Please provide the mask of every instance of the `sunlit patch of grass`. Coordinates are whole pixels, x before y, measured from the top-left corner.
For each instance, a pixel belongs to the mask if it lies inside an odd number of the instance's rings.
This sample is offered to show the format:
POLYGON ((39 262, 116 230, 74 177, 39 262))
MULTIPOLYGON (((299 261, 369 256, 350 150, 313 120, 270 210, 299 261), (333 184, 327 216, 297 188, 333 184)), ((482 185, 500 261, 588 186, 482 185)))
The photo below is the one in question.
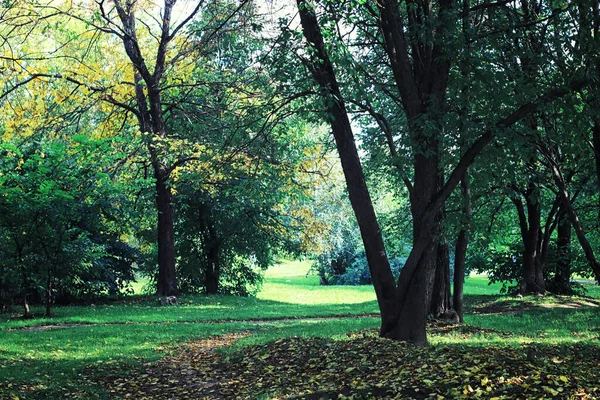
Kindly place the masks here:
POLYGON ((472 274, 465 277, 465 285, 464 290, 465 294, 472 295, 499 295, 502 287, 502 283, 496 283, 490 284, 487 275, 472 274))

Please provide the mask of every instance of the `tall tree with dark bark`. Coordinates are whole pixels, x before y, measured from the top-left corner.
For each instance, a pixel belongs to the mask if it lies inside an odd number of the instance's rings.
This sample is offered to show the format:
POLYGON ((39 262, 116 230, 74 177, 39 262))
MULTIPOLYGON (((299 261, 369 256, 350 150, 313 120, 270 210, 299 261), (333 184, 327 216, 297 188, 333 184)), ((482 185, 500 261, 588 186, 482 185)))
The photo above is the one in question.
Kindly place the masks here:
POLYGON ((382 1, 370 10, 379 22, 385 48, 404 112, 406 116, 413 145, 413 182, 410 193, 413 221, 413 247, 396 285, 391 274, 377 221, 364 179, 345 105, 313 4, 307 1, 297 0, 304 35, 310 46, 310 59, 303 59, 320 89, 320 94, 330 116, 330 121, 347 182, 350 199, 360 228, 382 316, 381 335, 394 339, 406 340, 419 345, 427 345, 426 322, 430 306, 438 254, 440 226, 445 202, 464 176, 470 164, 498 133, 522 120, 544 104, 584 86, 586 80, 575 80, 564 87, 556 88, 517 108, 506 117, 488 126, 478 138, 471 143, 445 181, 441 181, 441 130, 438 117, 443 113, 450 69, 450 57, 445 52, 444 38, 449 37, 453 29, 452 14, 453 2, 446 0, 439 3, 435 20, 422 36, 406 38, 419 30, 410 28, 424 25, 424 17, 431 23, 432 3, 420 2, 407 8, 409 24, 416 24, 406 29, 399 5, 395 0, 382 1), (423 126, 432 126, 434 130, 427 130, 423 126))
MULTIPOLYGON (((175 108, 171 101, 168 105, 163 98, 166 87, 179 86, 174 84, 167 85, 166 75, 167 69, 173 69, 184 57, 198 51, 192 46, 202 43, 190 38, 191 46, 177 47, 174 43, 190 24, 210 2, 198 1, 190 13, 177 24, 173 23, 173 12, 177 0, 165 0, 160 10, 160 19, 153 19, 158 25, 158 34, 152 34, 156 42, 156 48, 149 49, 140 41, 138 25, 142 25, 143 29, 150 29, 147 22, 139 19, 137 14, 142 11, 139 3, 127 0, 114 0, 114 9, 117 15, 115 19, 112 10, 107 9, 104 0, 98 3, 102 24, 94 25, 101 31, 117 36, 121 41, 133 69, 135 96, 134 106, 119 104, 135 115, 141 132, 145 134, 146 144, 155 181, 155 193, 157 216, 158 268, 157 283, 157 294, 167 296, 179 294, 176 273, 174 238, 173 194, 170 182, 172 171, 194 158, 187 155, 179 155, 175 157, 171 154, 167 143, 170 136, 166 122, 166 114, 175 108), (168 54, 175 48, 175 54, 168 54)), ((227 22, 243 9, 248 2, 247 0, 235 5, 215 28, 205 32, 202 39, 209 44, 227 22)))

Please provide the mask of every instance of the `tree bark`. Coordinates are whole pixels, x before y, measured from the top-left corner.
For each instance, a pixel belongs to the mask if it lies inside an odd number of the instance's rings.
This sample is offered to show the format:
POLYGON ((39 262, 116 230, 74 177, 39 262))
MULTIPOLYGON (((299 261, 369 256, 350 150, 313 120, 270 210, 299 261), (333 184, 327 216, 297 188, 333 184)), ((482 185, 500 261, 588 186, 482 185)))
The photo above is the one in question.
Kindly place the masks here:
POLYGON ((437 252, 435 278, 432 293, 432 298, 430 308, 430 314, 437 318, 444 318, 454 309, 451 302, 450 283, 450 273, 449 250, 448 240, 444 239, 443 241, 437 244, 437 252))
POLYGON ((573 292, 570 281, 571 277, 571 253, 570 249, 571 241, 571 224, 567 213, 562 206, 559 215, 559 222, 557 232, 557 245, 556 268, 554 278, 552 282, 552 289, 555 294, 572 294, 573 292))
POLYGON ((114 4, 121 23, 123 32, 120 36, 125 50, 134 68, 134 84, 136 96, 137 118, 141 132, 148 133, 149 138, 147 143, 155 178, 155 193, 158 218, 157 226, 158 260, 157 294, 161 296, 175 296, 179 294, 177 283, 174 241, 174 222, 172 202, 172 193, 169 186, 170 170, 165 163, 161 148, 160 141, 167 137, 165 128, 160 87, 161 80, 163 76, 167 45, 172 38, 170 34, 170 17, 175 1, 165 1, 165 6, 163 12, 162 29, 160 41, 155 60, 154 73, 150 72, 138 42, 136 30, 136 21, 134 3, 115 0, 114 4))
POLYGON ((530 182, 527 189, 521 193, 526 201, 526 206, 523 205, 520 195, 511 195, 510 197, 518 212, 520 230, 523 243, 523 269, 519 292, 524 295, 529 294, 543 293, 545 289, 543 278, 542 267, 540 258, 541 232, 541 209, 538 189, 536 183, 530 182))
POLYGON ((211 207, 207 202, 200 205, 200 221, 199 221, 202 240, 203 253, 205 261, 204 278, 205 293, 210 294, 218 294, 220 286, 220 269, 221 265, 220 256, 220 240, 216 230, 212 222, 211 207))
POLYGON ((529 227, 524 238, 523 271, 523 279, 521 283, 521 294, 536 294, 545 292, 545 285, 543 277, 543 267, 540 259, 541 255, 539 246, 541 242, 541 200, 539 190, 535 184, 531 184, 526 194, 526 198, 527 218, 529 227))
POLYGON ((567 213, 586 258, 596 278, 596 280, 600 285, 600 264, 595 256, 592 248, 584 233, 583 228, 571 203, 568 192, 567 193, 565 182, 558 166, 553 160, 548 159, 548 161, 555 183, 556 184, 561 198, 562 204, 567 213))
POLYGON ((310 60, 303 61, 320 87, 320 95, 330 116, 330 123, 340 158, 352 207, 358 223, 382 318, 381 333, 385 332, 387 326, 392 325, 396 319, 395 298, 395 284, 387 256, 381 232, 363 172, 355 141, 346 109, 332 65, 326 50, 319 24, 311 3, 305 0, 297 0, 301 23, 304 35, 313 50, 310 60))
POLYGON ((174 221, 171 190, 168 184, 168 173, 163 170, 159 165, 154 168, 155 174, 155 180, 156 200, 158 215, 157 233, 158 249, 158 261, 159 271, 157 279, 157 294, 160 296, 175 296, 179 295, 177 284, 175 262, 174 233, 174 221))

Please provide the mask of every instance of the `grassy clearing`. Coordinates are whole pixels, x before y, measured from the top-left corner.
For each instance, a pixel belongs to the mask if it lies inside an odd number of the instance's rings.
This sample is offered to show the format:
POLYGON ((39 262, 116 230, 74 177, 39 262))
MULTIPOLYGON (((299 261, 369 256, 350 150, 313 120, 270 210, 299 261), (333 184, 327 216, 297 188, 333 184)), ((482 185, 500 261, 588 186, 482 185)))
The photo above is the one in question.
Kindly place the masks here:
MULTIPOLYGON (((39 317, 33 320, 10 320, 8 315, 0 315, 0 329, 20 328, 30 326, 61 324, 115 324, 138 323, 200 323, 205 321, 292 318, 353 314, 351 315, 379 313, 372 286, 320 286, 318 277, 307 275, 308 263, 297 261, 281 263, 267 272, 263 289, 256 298, 244 298, 220 295, 214 296, 183 296, 180 300, 182 305, 174 307, 159 307, 155 297, 142 295, 112 304, 102 304, 84 307, 80 306, 56 307, 52 318, 39 317)), ((40 307, 32 307, 33 312, 42 315, 44 310, 40 307)))
MULTIPOLYGON (((113 397, 98 381, 98 377, 142 370, 176 351, 180 344, 232 332, 245 332, 245 336, 221 351, 231 357, 243 348, 270 343, 280 338, 297 337, 303 338, 316 337, 337 341, 349 339, 349 332, 377 330, 379 319, 368 314, 378 313, 372 286, 355 287, 320 286, 317 276, 307 276, 308 263, 287 261, 267 271, 262 292, 255 298, 238 298, 227 296, 184 296, 180 306, 159 307, 155 299, 148 296, 134 296, 126 301, 111 304, 82 307, 56 307, 54 318, 39 318, 27 321, 9 320, 5 314, 0 317, 0 398, 72 398, 107 399, 113 397), (337 318, 341 315, 355 316, 351 318, 337 318)), ((498 295, 500 285, 488 285, 485 276, 470 276, 465 283, 466 326, 459 329, 432 329, 429 340, 435 347, 466 348, 480 348, 484 346, 508 346, 519 350, 524 346, 598 346, 600 335, 600 287, 590 287, 589 294, 597 296, 596 300, 582 297, 576 298, 533 297, 517 298, 498 295)))

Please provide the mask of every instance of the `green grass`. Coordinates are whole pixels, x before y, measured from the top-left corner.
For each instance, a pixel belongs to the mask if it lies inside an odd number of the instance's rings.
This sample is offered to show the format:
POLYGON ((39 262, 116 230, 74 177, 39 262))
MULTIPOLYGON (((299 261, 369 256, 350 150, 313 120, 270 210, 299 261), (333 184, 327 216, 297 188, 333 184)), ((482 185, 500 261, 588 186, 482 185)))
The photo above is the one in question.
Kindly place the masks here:
MULTIPOLYGON (((56 307, 52 318, 40 317, 33 320, 10 320, 8 315, 0 315, 0 330, 30 326, 58 324, 91 324, 162 323, 201 322, 219 320, 238 320, 312 317, 351 314, 364 314, 379 313, 373 288, 369 286, 320 286, 318 278, 314 276, 306 276, 308 264, 296 261, 283 263, 268 271, 263 289, 256 298, 246 298, 222 295, 210 296, 184 296, 180 298, 182 305, 173 307, 159 307, 156 297, 150 296, 136 296, 129 300, 111 304, 103 304, 85 307, 79 306, 56 307)), ((43 309, 39 307, 32 307, 34 314, 43 315, 43 309)))
MULTIPOLYGON (((264 287, 256 298, 240 298, 229 296, 183 296, 181 306, 160 307, 154 297, 137 295, 120 302, 90 306, 56 307, 54 317, 23 321, 9 319, 7 315, 0 315, 0 398, 79 398, 101 399, 110 397, 93 378, 115 370, 127 371, 165 356, 180 344, 198 339, 230 332, 248 331, 252 334, 243 338, 226 352, 232 352, 241 347, 293 336, 344 339, 348 332, 367 329, 376 331, 380 320, 370 315, 379 312, 372 286, 320 286, 318 276, 307 275, 308 263, 296 261, 282 263, 266 271, 264 287), (69 324, 62 329, 30 330, 36 326, 69 324), (335 318, 340 315, 356 315, 356 318, 335 318)), ((465 282, 466 324, 491 330, 482 332, 456 331, 449 334, 434 333, 429 336, 432 344, 471 346, 499 345, 520 346, 526 343, 543 343, 547 345, 559 345, 580 342, 597 344, 600 336, 600 308, 584 303, 585 298, 577 298, 573 308, 564 308, 572 300, 530 297, 519 299, 499 295, 500 285, 489 285, 486 276, 471 276, 465 282), (484 313, 485 309, 506 311, 510 306, 514 310, 506 313, 484 313)), ((588 294, 600 298, 600 288, 591 285, 588 294)), ((34 308, 34 313, 41 313, 42 309, 34 308)))

